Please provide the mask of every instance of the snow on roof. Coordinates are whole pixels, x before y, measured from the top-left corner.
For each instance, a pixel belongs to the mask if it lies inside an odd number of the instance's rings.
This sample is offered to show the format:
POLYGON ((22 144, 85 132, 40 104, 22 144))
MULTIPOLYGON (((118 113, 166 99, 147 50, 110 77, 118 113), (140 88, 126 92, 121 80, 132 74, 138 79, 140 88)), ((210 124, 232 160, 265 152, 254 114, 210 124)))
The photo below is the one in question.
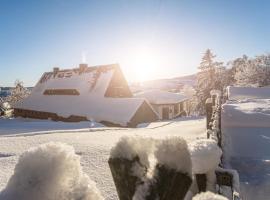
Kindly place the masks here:
POLYGON ((229 86, 227 89, 228 95, 228 99, 231 100, 252 99, 270 99, 270 88, 262 88, 250 87, 237 87, 229 86))
POLYGON ((139 93, 135 95, 136 97, 145 98, 151 103, 154 104, 173 104, 181 102, 188 99, 188 97, 182 94, 178 93, 174 93, 165 91, 157 90, 149 90, 151 91, 147 91, 139 93))
POLYGON ((118 98, 104 97, 107 89, 113 76, 114 71, 118 65, 106 65, 108 66, 94 67, 88 67, 84 73, 81 73, 78 68, 69 70, 61 70, 56 73, 50 72, 44 74, 33 90, 30 96, 16 105, 15 108, 55 113, 59 116, 68 117, 72 115, 79 116, 86 116, 88 120, 93 120, 99 122, 105 121, 121 125, 126 127, 127 124, 145 100, 137 98, 118 98), (70 89, 77 92, 79 95, 44 95, 44 91, 53 92, 66 90, 70 89))
POLYGON ((214 140, 208 139, 200 139, 190 143, 189 146, 190 151, 191 155, 192 165, 193 170, 192 168, 193 173, 198 174, 203 174, 208 172, 212 170, 215 170, 220 162, 220 158, 222 154, 222 153, 221 149, 217 146, 217 144, 214 140))

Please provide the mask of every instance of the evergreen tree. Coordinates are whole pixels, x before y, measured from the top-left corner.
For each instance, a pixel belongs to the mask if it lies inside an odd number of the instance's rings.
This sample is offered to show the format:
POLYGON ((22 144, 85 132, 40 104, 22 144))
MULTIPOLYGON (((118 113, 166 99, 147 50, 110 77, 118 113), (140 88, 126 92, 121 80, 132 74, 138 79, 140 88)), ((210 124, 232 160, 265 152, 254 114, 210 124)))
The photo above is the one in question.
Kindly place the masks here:
POLYGON ((221 89, 222 85, 220 75, 221 77, 223 72, 222 63, 216 62, 214 60, 216 56, 212 53, 210 49, 207 49, 203 57, 199 67, 198 66, 199 71, 197 75, 197 80, 196 95, 198 99, 198 104, 197 109, 200 114, 205 114, 205 104, 206 100, 210 95, 210 91, 213 89, 221 89))

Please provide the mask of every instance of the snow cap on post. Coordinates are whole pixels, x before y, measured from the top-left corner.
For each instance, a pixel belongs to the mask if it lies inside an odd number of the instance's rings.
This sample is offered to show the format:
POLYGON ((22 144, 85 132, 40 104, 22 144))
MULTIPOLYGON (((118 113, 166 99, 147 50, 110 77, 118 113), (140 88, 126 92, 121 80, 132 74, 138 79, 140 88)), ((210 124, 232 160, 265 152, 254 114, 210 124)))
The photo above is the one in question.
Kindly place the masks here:
POLYGON ((158 164, 164 165, 165 166, 171 169, 174 169, 179 172, 185 173, 191 176, 191 167, 192 167, 190 155, 186 141, 183 138, 179 137, 171 137, 163 140, 157 145, 157 149, 155 152, 155 156, 157 159, 158 164))
POLYGON ((221 149, 217 146, 217 144, 214 140, 210 139, 203 139, 199 140, 195 140, 195 141, 190 143, 189 147, 191 155, 192 165, 192 170, 194 174, 204 174, 208 172, 217 168, 219 163, 220 163, 220 158, 222 154, 222 153, 221 149))
POLYGON ((193 198, 192 200, 228 200, 226 197, 216 194, 213 193, 208 191, 209 192, 206 192, 198 194, 194 197, 193 198))
POLYGON ((149 167, 149 163, 148 156, 152 151, 153 153, 154 145, 154 140, 150 138, 141 137, 137 136, 133 137, 127 137, 125 136, 120 139, 116 145, 116 146, 111 149, 110 156, 112 158, 124 158, 129 160, 133 160, 137 155, 140 159, 141 164, 147 167, 149 167))

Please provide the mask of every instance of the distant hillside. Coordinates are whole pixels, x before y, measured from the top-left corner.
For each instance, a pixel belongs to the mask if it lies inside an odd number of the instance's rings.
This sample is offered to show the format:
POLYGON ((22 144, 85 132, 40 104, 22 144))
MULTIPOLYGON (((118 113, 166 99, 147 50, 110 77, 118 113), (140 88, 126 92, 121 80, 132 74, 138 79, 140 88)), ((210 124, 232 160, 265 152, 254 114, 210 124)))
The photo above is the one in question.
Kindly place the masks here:
POLYGON ((143 82, 139 84, 131 84, 130 86, 133 92, 142 91, 142 90, 157 89, 165 90, 180 91, 186 85, 193 87, 196 83, 196 74, 194 74, 192 75, 184 76, 166 79, 159 79, 148 81, 143 82))

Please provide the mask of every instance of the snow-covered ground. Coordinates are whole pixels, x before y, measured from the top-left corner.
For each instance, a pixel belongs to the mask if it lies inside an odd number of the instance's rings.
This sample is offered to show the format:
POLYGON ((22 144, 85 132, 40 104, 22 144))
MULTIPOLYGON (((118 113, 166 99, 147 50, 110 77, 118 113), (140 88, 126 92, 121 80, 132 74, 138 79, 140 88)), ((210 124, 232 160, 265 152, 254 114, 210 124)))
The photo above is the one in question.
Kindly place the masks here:
POLYGON ((157 139, 164 138, 168 136, 181 136, 185 138, 188 143, 198 138, 206 138, 205 129, 205 118, 184 118, 176 120, 165 122, 158 122, 141 125, 140 128, 129 129, 125 128, 114 128, 102 127, 100 124, 84 122, 78 123, 68 123, 34 120, 12 119, 13 120, 1 119, 0 123, 0 190, 4 188, 8 180, 13 173, 16 164, 21 153, 30 148, 45 143, 52 141, 65 143, 73 146, 77 154, 81 156, 81 163, 83 170, 91 179, 97 183, 97 186, 106 200, 113 199, 118 199, 108 164, 107 164, 111 149, 122 136, 137 136, 152 137, 157 139))
POLYGON ((256 92, 252 90, 252 94, 256 97, 247 99, 247 96, 252 96, 244 90, 241 90, 241 95, 233 95, 237 97, 241 96, 241 98, 235 98, 223 105, 222 112, 222 128, 224 152, 224 160, 227 166, 236 169, 239 173, 241 185, 241 193, 246 200, 258 199, 257 200, 269 199, 270 193, 269 186, 270 188, 270 111, 270 99, 260 99, 262 96, 256 96, 256 92), (245 98, 242 97, 244 93, 245 92, 245 98))

